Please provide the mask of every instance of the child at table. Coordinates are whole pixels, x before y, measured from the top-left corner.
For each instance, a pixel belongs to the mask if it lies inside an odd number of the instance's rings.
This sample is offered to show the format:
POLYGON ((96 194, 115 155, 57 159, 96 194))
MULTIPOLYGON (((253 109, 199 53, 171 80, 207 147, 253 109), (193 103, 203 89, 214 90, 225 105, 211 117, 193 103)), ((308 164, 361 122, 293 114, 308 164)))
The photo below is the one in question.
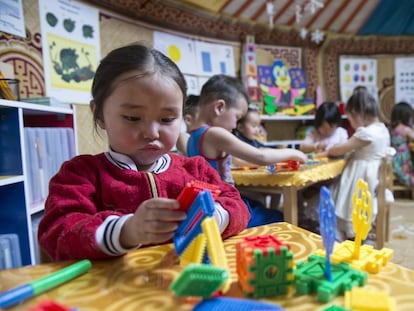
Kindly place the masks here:
POLYGON ((184 130, 182 129, 177 142, 177 149, 181 154, 186 155, 186 149, 190 131, 193 130, 193 124, 197 118, 198 114, 198 105, 199 95, 189 94, 184 104, 183 112, 183 116, 184 130))
POLYGON ((241 119, 237 121, 236 128, 233 130, 233 134, 241 140, 257 148, 265 147, 265 145, 257 139, 260 133, 261 129, 261 121, 258 108, 251 105, 249 105, 247 112, 241 119))
POLYGON ((409 147, 409 142, 414 140, 413 119, 414 111, 410 104, 404 102, 400 102, 393 106, 391 117, 391 145, 395 148, 396 152, 393 158, 393 172, 401 183, 408 186, 414 186, 414 168, 411 155, 411 151, 409 147))
POLYGON ((345 142, 348 138, 348 133, 341 125, 342 120, 339 108, 334 102, 323 102, 318 108, 315 115, 314 128, 306 134, 304 141, 300 144, 300 150, 306 153, 324 153, 331 147, 336 144, 345 142))
POLYGON ((379 119, 379 110, 377 102, 373 96, 368 92, 366 88, 357 88, 353 93, 347 102, 345 109, 350 124, 355 131, 354 133, 346 142, 332 146, 327 152, 329 156, 340 156, 349 155, 346 165, 339 180, 333 187, 332 193, 334 200, 337 219, 337 239, 340 241, 347 239, 354 238, 355 234, 353 229, 352 218, 352 199, 358 179, 361 179, 368 183, 369 190, 372 196, 373 224, 377 213, 377 201, 375 191, 378 184, 378 173, 381 160, 386 155, 389 150, 390 142, 390 137, 388 129, 379 119))
POLYGON ((223 238, 237 234, 246 227, 250 217, 249 213, 237 190, 232 186, 222 181, 216 171, 201 157, 189 158, 168 152, 177 141, 180 130, 183 105, 186 92, 186 82, 178 67, 167 57, 158 51, 140 44, 133 44, 113 50, 101 62, 97 69, 92 86, 92 99, 90 104, 95 124, 106 131, 110 148, 107 152, 95 155, 80 155, 64 163, 59 171, 50 182, 44 217, 40 223, 38 237, 41 248, 54 260, 62 260, 82 258, 98 259, 119 256, 139 247, 171 241, 179 222, 186 218, 186 213, 178 210, 179 204, 176 199, 187 183, 197 180, 218 186, 221 191, 215 203, 215 217, 223 238))
MULTIPOLYGON (((315 115, 314 124, 314 128, 306 134, 304 141, 300 144, 300 150, 306 153, 314 153, 320 156, 326 156, 327 151, 333 146, 340 143, 346 142, 348 138, 348 132, 341 126, 342 118, 338 106, 332 102, 323 102, 318 108, 315 115)), ((320 195, 320 190, 322 185, 330 187, 333 181, 325 181, 304 189, 299 194, 298 210, 299 212, 299 222, 300 226, 314 232, 319 233, 319 215, 318 211, 320 195)))
MULTIPOLYGON (((239 79, 225 75, 215 75, 204 84, 201 91, 199 102, 199 117, 194 125, 196 129, 191 132, 187 147, 187 156, 201 155, 207 159, 211 166, 217 170, 223 180, 230 184, 234 184, 231 172, 232 156, 257 165, 267 165, 290 159, 303 162, 307 159, 305 154, 299 150, 291 149, 256 148, 237 138, 231 131, 237 126, 237 122, 245 115, 248 109, 249 99, 247 92, 239 79)), ((266 208, 256 200, 253 207, 248 199, 244 198, 251 212, 251 218, 248 227, 256 226, 283 220, 279 211, 266 208)))

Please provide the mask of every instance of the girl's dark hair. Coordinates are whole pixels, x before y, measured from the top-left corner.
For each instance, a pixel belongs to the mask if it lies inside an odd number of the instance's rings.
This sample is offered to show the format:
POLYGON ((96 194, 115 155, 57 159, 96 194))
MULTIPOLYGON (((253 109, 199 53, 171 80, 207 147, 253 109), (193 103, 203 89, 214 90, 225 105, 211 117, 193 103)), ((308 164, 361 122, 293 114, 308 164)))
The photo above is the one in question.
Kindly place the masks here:
POLYGON ((401 123, 407 126, 411 126, 411 121, 413 117, 414 111, 412 107, 409 103, 405 102, 400 102, 396 104, 393 107, 391 115, 391 127, 394 128, 400 123, 401 123))
POLYGON ((191 94, 189 95, 188 95, 185 101, 183 109, 183 114, 189 114, 193 116, 195 116, 195 113, 198 107, 199 101, 200 96, 198 95, 191 94))
POLYGON ((346 112, 361 115, 363 118, 368 117, 379 117, 379 109, 378 104, 374 97, 369 93, 366 87, 357 86, 353 91, 352 95, 348 100, 345 109, 346 112))
POLYGON ((245 98, 248 104, 250 103, 249 96, 242 82, 237 78, 225 75, 213 75, 203 86, 200 95, 199 104, 202 105, 210 103, 212 101, 221 99, 225 101, 226 105, 233 106, 235 105, 237 99, 241 96, 245 98))
POLYGON ((98 120, 102 118, 104 100, 113 92, 115 86, 114 82, 122 74, 135 70, 140 72, 139 78, 151 75, 159 74, 174 80, 180 88, 183 94, 184 99, 186 96, 187 86, 185 78, 175 63, 162 53, 152 48, 139 43, 135 43, 130 45, 125 46, 112 50, 106 57, 102 59, 96 71, 92 85, 92 97, 96 107, 94 111, 93 118, 95 125, 95 129, 98 120))
POLYGON ((315 115, 315 119, 314 124, 316 129, 322 126, 323 122, 325 122, 326 121, 330 126, 335 125, 339 126, 341 124, 342 120, 339 108, 338 107, 335 103, 331 102, 323 102, 318 108, 315 115))

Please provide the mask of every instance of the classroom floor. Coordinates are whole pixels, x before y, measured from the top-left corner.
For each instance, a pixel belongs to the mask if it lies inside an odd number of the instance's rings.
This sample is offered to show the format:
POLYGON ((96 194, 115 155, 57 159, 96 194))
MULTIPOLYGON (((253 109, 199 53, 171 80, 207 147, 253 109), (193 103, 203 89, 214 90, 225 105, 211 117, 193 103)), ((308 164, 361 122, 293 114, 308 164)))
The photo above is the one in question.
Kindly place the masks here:
POLYGON ((408 268, 414 270, 414 247, 413 249, 414 241, 414 201, 407 198, 396 198, 391 213, 391 217, 390 228, 391 232, 390 237, 390 241, 385 244, 385 246, 394 250, 394 257, 393 262, 400 265, 408 268))

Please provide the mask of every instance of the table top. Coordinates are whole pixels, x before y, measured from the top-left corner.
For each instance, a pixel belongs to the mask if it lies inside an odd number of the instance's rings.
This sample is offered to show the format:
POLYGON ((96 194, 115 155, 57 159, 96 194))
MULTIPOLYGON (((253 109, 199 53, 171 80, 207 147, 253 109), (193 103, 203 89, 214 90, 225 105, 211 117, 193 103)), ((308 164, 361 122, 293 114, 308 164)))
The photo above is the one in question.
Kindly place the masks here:
MULTIPOLYGON (((45 293, 10 309, 11 310, 25 310, 46 298, 52 299, 69 307, 76 307, 79 311, 130 310, 192 310, 195 302, 191 300, 174 297, 174 293, 167 288, 179 274, 182 269, 178 264, 178 259, 171 243, 159 246, 144 248, 133 251, 122 257, 103 261, 93 261, 91 270, 87 273, 45 293)), ((231 273, 232 284, 227 296, 244 297, 237 280, 235 255, 236 249, 236 243, 244 237, 268 234, 276 235, 281 239, 289 243, 296 262, 306 259, 309 255, 322 246, 321 238, 317 235, 287 223, 276 223, 269 225, 247 229, 237 236, 227 239, 224 243, 231 273)), ((397 310, 414 310, 414 271, 389 262, 378 274, 368 276, 367 289, 385 291, 396 300, 397 310)), ((65 262, 44 264, 0 271, 0 292, 44 276, 68 265, 73 262, 65 262)), ((270 297, 260 300, 279 304, 287 310, 320 310, 333 304, 343 306, 343 297, 338 297, 334 300, 326 304, 318 303, 315 296, 297 296, 293 293, 287 296, 280 296, 270 297)))
POLYGON ((265 168, 252 169, 246 170, 233 170, 232 173, 236 186, 268 186, 289 187, 293 186, 302 187, 308 184, 331 179, 336 177, 341 174, 346 162, 344 159, 336 159, 316 164, 309 165, 303 164, 299 170, 288 171, 288 170, 277 171, 273 173, 268 172, 265 168))

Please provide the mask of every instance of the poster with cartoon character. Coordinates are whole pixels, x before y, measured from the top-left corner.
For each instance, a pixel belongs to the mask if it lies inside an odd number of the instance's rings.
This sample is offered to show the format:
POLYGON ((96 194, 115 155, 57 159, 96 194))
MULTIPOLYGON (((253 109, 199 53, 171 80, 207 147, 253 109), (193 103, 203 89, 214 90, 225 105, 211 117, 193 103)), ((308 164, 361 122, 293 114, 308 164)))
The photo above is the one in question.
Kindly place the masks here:
POLYGON ((300 102, 306 89, 306 80, 304 71, 300 68, 288 68, 282 60, 277 60, 270 66, 266 66, 258 65, 258 74, 260 87, 263 93, 264 106, 264 112, 267 114, 273 114, 277 112, 282 112, 289 108, 294 108, 294 106, 300 102))
POLYGON ((49 1, 45 0, 39 0, 39 12, 41 24, 46 95, 57 99, 64 102, 85 104, 89 104, 92 82, 100 56, 99 11, 94 8, 77 1, 71 0, 49 1))

